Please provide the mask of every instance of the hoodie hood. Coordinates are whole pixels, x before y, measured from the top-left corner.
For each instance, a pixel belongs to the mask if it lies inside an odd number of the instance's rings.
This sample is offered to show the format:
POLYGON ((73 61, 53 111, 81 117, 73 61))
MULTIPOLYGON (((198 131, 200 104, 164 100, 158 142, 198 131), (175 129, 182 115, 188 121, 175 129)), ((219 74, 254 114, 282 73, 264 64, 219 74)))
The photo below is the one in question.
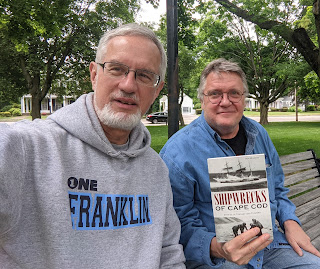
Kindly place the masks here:
POLYGON ((149 132, 141 121, 131 132, 129 138, 129 145, 127 151, 116 151, 106 137, 93 106, 93 92, 90 93, 82 95, 73 103, 60 109, 48 117, 48 119, 54 121, 69 133, 86 143, 111 156, 118 158, 135 157, 140 155, 150 148, 151 141, 151 137, 149 132))

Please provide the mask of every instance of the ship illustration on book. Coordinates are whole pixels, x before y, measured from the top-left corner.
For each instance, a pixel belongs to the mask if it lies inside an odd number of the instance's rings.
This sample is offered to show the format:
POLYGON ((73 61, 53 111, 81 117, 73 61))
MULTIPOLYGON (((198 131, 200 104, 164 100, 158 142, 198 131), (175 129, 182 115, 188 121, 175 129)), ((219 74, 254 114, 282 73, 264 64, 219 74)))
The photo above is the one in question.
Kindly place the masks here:
POLYGON ((224 242, 228 241, 249 229, 255 227, 259 227, 260 231, 259 235, 266 232, 270 234, 271 238, 273 237, 268 186, 266 171, 265 157, 264 154, 256 154, 252 155, 247 155, 227 157, 213 158, 208 158, 208 168, 211 192, 216 235, 218 242, 224 242))
MULTIPOLYGON (((252 188, 267 187, 267 180, 266 176, 265 169, 253 170, 250 163, 252 159, 251 157, 245 158, 234 157, 236 158, 229 157, 225 157, 225 158, 215 158, 217 162, 219 162, 219 166, 222 167, 222 170, 210 174, 210 184, 211 190, 218 187, 224 189, 230 187, 243 187, 244 189, 248 188, 252 188), (222 159, 222 161, 218 160, 222 159)), ((243 156, 249 156, 248 154, 243 156)))

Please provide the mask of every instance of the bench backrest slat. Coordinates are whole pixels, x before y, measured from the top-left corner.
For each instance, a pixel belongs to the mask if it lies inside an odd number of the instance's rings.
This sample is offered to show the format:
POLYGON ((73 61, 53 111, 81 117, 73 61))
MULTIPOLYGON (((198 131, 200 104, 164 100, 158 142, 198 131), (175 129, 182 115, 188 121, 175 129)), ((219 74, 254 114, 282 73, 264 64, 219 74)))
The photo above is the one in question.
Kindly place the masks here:
POLYGON ((301 171, 303 172, 298 172, 294 174, 288 175, 285 176, 285 186, 288 187, 293 184, 300 183, 298 182, 304 181, 310 179, 312 179, 318 176, 318 173, 316 169, 309 169, 311 170, 301 171))
POLYGON ((282 165, 289 163, 300 161, 302 160, 313 159, 313 156, 312 151, 307 151, 303 152, 295 153, 293 154, 280 156, 280 160, 282 165))
POLYGON ((282 165, 283 170, 285 175, 294 173, 295 172, 303 170, 312 169, 316 167, 315 161, 312 159, 310 160, 306 160, 293 163, 287 164, 282 165))
POLYGON ((320 250, 320 164, 316 157, 316 154, 312 150, 283 156, 279 156, 285 176, 285 180, 284 185, 289 188, 288 196, 296 206, 296 214, 301 221, 303 230, 307 233, 315 247, 320 250))
POLYGON ((298 194, 309 190, 315 187, 319 187, 320 185, 320 178, 316 178, 303 182, 302 183, 290 186, 288 196, 290 198, 293 196, 298 194))

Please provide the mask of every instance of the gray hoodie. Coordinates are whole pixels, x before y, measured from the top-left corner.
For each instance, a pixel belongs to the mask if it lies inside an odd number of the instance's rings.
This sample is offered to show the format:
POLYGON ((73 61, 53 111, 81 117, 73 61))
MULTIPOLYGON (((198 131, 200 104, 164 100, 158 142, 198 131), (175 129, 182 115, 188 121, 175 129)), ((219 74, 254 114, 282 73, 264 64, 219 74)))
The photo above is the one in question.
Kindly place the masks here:
POLYGON ((172 195, 167 168, 156 152, 150 148, 150 134, 142 123, 131 132, 128 146, 124 151, 121 147, 116 150, 107 139, 92 107, 92 93, 80 97, 76 102, 57 111, 45 120, 23 121, 10 125, 0 125, 0 268, 30 268, 34 269, 55 268, 149 268, 184 268, 184 257, 182 248, 179 244, 180 224, 172 205, 172 195))

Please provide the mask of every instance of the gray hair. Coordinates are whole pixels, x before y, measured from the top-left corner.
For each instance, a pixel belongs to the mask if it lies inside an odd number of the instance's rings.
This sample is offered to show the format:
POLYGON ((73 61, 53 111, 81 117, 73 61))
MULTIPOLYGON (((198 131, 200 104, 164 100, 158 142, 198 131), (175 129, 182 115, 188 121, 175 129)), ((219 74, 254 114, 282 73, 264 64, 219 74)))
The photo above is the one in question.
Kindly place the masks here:
POLYGON ((243 83, 244 91, 244 92, 247 96, 248 92, 248 86, 245 73, 237 63, 230 61, 227 60, 223 58, 219 58, 219 59, 214 60, 208 64, 202 72, 200 78, 200 84, 198 90, 198 97, 202 102, 203 98, 203 93, 206 86, 206 80, 209 74, 213 72, 217 74, 219 74, 222 72, 232 72, 238 74, 241 79, 243 83))
POLYGON ((141 36, 146 38, 152 41, 158 48, 160 53, 161 58, 160 71, 159 69, 161 81, 164 81, 167 65, 167 58, 166 53, 162 44, 158 38, 152 30, 146 27, 139 25, 135 23, 129 23, 131 24, 126 24, 105 33, 101 38, 97 49, 95 62, 99 62, 102 61, 104 57, 108 43, 112 38, 120 36, 141 36))

